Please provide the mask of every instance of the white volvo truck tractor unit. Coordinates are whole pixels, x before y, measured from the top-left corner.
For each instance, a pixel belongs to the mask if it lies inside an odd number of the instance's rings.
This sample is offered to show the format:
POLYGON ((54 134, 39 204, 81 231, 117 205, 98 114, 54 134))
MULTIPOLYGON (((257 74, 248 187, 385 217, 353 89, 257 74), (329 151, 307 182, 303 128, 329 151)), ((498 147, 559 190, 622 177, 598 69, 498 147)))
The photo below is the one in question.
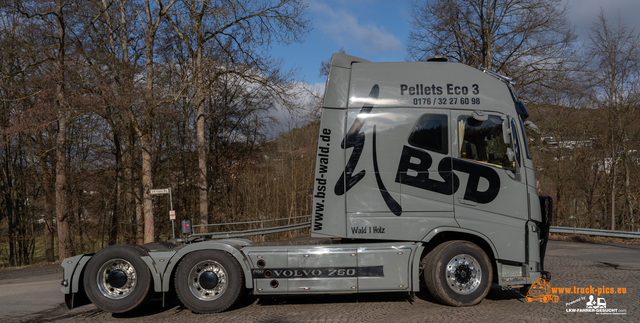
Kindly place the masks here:
POLYGON ((366 292, 416 292, 426 288, 437 301, 454 306, 467 306, 479 303, 487 294, 492 284, 526 290, 537 278, 550 279, 543 265, 551 218, 551 198, 537 195, 533 164, 529 151, 523 122, 529 115, 524 105, 518 101, 509 79, 489 71, 474 68, 439 57, 423 62, 374 63, 344 54, 334 54, 326 87, 318 140, 313 193, 313 213, 310 221, 299 225, 272 228, 245 234, 261 234, 310 226, 310 238, 262 243, 239 238, 215 239, 216 234, 191 234, 178 246, 168 243, 111 246, 94 253, 64 259, 63 293, 70 309, 90 301, 103 310, 116 313, 129 311, 154 296, 175 293, 186 307, 197 313, 215 313, 229 308, 249 289, 256 295, 361 293, 366 292))

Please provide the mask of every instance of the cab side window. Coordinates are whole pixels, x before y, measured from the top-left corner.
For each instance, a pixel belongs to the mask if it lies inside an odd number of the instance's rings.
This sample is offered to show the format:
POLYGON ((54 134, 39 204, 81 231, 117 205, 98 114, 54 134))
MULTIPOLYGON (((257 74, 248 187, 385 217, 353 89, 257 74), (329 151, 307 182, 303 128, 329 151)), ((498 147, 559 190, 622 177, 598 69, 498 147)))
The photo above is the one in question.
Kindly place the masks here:
POLYGON ((411 145, 442 154, 448 154, 448 119, 447 115, 437 114, 426 114, 421 116, 412 131, 408 140, 411 145))
POLYGON ((489 115, 488 119, 483 121, 477 120, 470 116, 462 116, 458 118, 459 150, 459 157, 469 159, 507 169, 515 169, 515 164, 508 159, 507 152, 507 148, 511 148, 511 144, 505 144, 503 138, 502 119, 496 115, 489 115))

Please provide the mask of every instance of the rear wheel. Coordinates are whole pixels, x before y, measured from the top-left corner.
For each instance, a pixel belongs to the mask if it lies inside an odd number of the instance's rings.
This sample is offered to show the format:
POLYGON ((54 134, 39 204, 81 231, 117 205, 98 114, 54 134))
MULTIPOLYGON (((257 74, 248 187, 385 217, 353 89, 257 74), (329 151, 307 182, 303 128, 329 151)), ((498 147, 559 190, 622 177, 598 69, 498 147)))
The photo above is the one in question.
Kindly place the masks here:
POLYGON ((121 313, 129 311, 137 307, 147 301, 150 295, 151 276, 148 267, 140 257, 147 255, 144 250, 135 246, 117 245, 102 249, 91 258, 86 267, 84 277, 85 292, 90 300, 99 308, 105 311, 115 313, 121 313))
POLYGON ((429 291, 435 299, 445 304, 455 306, 468 306, 478 304, 488 294, 491 284, 493 275, 491 263, 485 252, 475 244, 465 241, 448 241, 438 246, 427 255, 424 270, 424 279, 429 291))
POLYGON ((175 275, 175 286, 178 296, 184 305, 196 313, 217 313, 225 310, 234 304, 241 296, 244 289, 244 275, 242 269, 236 259, 224 251, 214 250, 200 250, 188 254, 180 263, 175 275))

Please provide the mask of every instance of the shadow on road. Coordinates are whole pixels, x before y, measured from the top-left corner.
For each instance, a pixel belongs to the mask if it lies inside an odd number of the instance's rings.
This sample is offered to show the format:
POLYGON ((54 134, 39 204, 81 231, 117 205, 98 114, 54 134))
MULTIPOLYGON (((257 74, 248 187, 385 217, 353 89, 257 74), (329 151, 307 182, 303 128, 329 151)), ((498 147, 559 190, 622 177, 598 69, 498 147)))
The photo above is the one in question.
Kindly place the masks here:
POLYGON ((189 310, 181 304, 177 297, 168 297, 165 301, 165 306, 163 307, 162 301, 162 297, 151 299, 148 303, 136 308, 131 311, 123 313, 114 313, 111 315, 115 318, 134 318, 154 315, 173 309, 175 311, 180 312, 183 310, 189 310), (179 308, 174 309, 176 306, 179 308))
MULTIPOLYGON (((112 318, 137 318, 156 315, 164 312, 171 311, 171 315, 175 315, 184 312, 191 312, 187 307, 183 305, 175 294, 168 293, 165 299, 165 305, 163 308, 162 297, 155 298, 151 300, 146 304, 134 309, 134 310, 124 313, 116 313, 112 314, 112 318)), ((255 303, 256 297, 250 294, 248 294, 243 297, 235 304, 226 311, 247 307, 255 303)))
POLYGON ((523 296, 518 289, 514 289, 504 290, 498 285, 494 284, 485 299, 492 300, 502 300, 519 299, 522 301, 524 300, 524 296, 523 296))
POLYGON ((330 304, 334 303, 338 304, 351 303, 388 302, 411 302, 409 294, 410 293, 404 292, 394 293, 346 294, 335 294, 329 295, 325 294, 319 295, 307 295, 269 296, 261 295, 260 297, 252 296, 255 300, 257 297, 257 305, 264 306, 269 306, 287 304, 299 304, 303 305, 308 304, 330 304))
MULTIPOLYGON (((250 291, 235 304, 224 312, 230 312, 252 306, 266 307, 283 305, 342 304, 369 303, 412 303, 416 300, 422 301, 445 307, 434 299, 425 288, 421 292, 416 293, 414 300, 408 292, 348 294, 337 294, 329 295, 325 294, 313 295, 278 295, 270 296, 264 295, 256 296, 250 291)), ((25 320, 31 322, 40 322, 72 317, 81 313, 82 317, 89 320, 93 317, 98 320, 106 314, 115 319, 132 319, 150 317, 159 314, 164 317, 178 315, 192 312, 180 302, 177 296, 169 294, 165 299, 165 307, 161 297, 155 298, 144 305, 126 313, 118 313, 110 314, 91 306, 84 306, 74 309, 75 313, 71 312, 62 304, 51 310, 37 314, 33 320, 25 320)), ((502 290, 500 286, 494 284, 486 298, 491 301, 517 299, 524 302, 524 297, 517 290, 502 290)), ((269 322, 274 322, 272 317, 269 322)))
MULTIPOLYGON (((524 299, 524 297, 520 294, 519 290, 503 290, 498 284, 493 284, 488 294, 484 299, 493 300, 497 300, 524 299)), ((424 301, 436 304, 443 305, 434 299, 424 286, 421 290, 423 291, 416 293, 416 297, 424 301)))

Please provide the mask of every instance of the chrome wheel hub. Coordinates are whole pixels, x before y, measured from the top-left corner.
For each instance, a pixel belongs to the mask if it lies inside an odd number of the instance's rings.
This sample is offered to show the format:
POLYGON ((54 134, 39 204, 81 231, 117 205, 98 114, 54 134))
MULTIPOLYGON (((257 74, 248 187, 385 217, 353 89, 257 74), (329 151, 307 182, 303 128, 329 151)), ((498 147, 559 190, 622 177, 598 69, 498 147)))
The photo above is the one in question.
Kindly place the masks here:
POLYGON ((481 282, 482 272, 478 261, 473 257, 467 254, 459 254, 451 259, 447 264, 446 273, 446 279, 449 287, 457 294, 466 295, 472 293, 477 289, 481 282))
POLYGON ((97 278, 98 287, 101 293, 106 297, 112 299, 121 299, 126 297, 136 288, 137 276, 136 271, 131 263, 123 259, 111 259, 103 264, 98 271, 97 278))
POLYGON ((216 261, 210 260, 206 260, 198 263, 192 268, 189 274, 189 288, 193 295, 197 298, 204 301, 211 301, 219 298, 226 290, 228 286, 227 272, 223 266, 216 261))

